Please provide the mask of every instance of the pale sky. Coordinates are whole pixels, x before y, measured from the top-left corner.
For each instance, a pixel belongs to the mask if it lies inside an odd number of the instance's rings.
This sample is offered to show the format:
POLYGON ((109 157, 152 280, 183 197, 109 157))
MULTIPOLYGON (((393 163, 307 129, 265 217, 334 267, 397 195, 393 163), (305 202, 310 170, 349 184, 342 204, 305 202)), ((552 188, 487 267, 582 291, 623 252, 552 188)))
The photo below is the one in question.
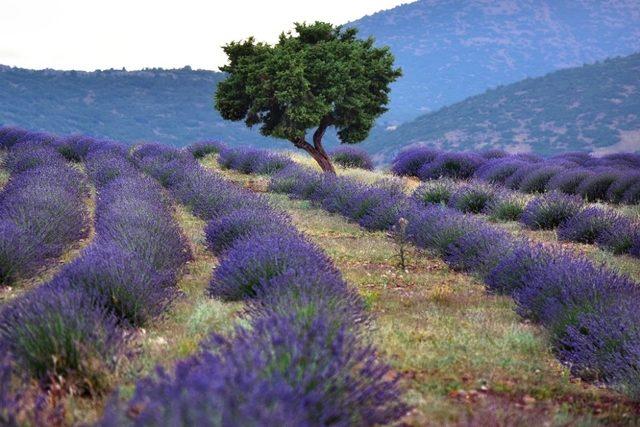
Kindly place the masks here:
POLYGON ((411 0, 321 0, 308 1, 282 0, 234 0, 214 1, 192 0, 0 0, 0 64, 39 69, 45 68, 89 70, 125 67, 130 70, 148 67, 179 68, 189 64, 194 68, 216 69, 226 61, 220 46, 232 40, 240 40, 252 35, 261 41, 275 42, 281 31, 291 29, 293 22, 319 20, 342 24, 366 15, 404 3, 411 0))

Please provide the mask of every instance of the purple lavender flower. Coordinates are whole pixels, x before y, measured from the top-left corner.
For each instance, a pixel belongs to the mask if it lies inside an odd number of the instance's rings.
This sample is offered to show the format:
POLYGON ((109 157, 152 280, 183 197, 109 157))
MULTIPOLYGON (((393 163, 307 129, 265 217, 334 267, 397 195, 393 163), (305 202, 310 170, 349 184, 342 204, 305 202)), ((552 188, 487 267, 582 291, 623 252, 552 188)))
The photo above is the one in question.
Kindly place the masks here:
POLYGON ((9 303, 0 313, 0 348, 4 348, 12 354, 18 366, 36 378, 46 380, 61 375, 70 380, 74 379, 82 390, 97 392, 104 389, 108 374, 114 367, 122 348, 122 336, 116 325, 115 319, 99 307, 91 296, 82 292, 61 289, 50 285, 45 285, 9 303))
POLYGON ((85 160, 90 151, 96 148, 100 144, 95 139, 84 135, 73 135, 62 140, 58 147, 58 151, 68 160, 78 162, 85 160))
POLYGON ((508 158, 501 158, 489 160, 479 167, 474 174, 474 177, 491 183, 500 184, 504 184, 506 180, 522 167, 528 163, 523 161, 507 157, 508 158))
POLYGON ((452 194, 448 204, 451 207, 465 213, 482 213, 492 201, 496 198, 497 190, 495 187, 485 183, 475 181, 464 185, 459 188, 452 194))
POLYGON ((290 271, 297 272, 315 271, 317 275, 326 274, 330 276, 339 274, 325 254, 300 236, 288 234, 281 235, 265 234, 239 241, 227 251, 219 266, 214 270, 214 274, 209 286, 210 295, 227 300, 236 300, 254 297, 258 286, 265 284, 275 277, 290 271))
POLYGON ((495 266, 485 277, 485 283, 490 291, 500 294, 506 294, 510 295, 524 287, 528 284, 527 280, 529 273, 535 269, 543 268, 550 263, 554 256, 560 256, 551 250, 540 245, 532 245, 525 242, 521 242, 514 245, 513 251, 503 258, 495 266))
POLYGON ((440 180, 427 181, 423 183, 414 190, 411 197, 413 200, 422 205, 427 206, 431 204, 448 204, 452 194, 454 193, 457 187, 456 182, 448 179, 438 179, 440 180))
POLYGON ((126 252, 116 246, 108 244, 94 245, 85 250, 82 255, 63 269, 54 280, 54 284, 60 288, 72 289, 94 296, 97 304, 127 325, 141 327, 161 315, 178 294, 171 276, 161 275, 155 271, 135 254, 126 252))
POLYGON ((432 162, 441 153, 437 150, 426 147, 413 147, 400 152, 393 161, 391 171, 395 174, 401 176, 413 176, 418 177, 418 172, 423 165, 432 162))
POLYGON ((566 195, 555 192, 552 192, 536 197, 527 204, 521 218, 521 222, 531 229, 553 229, 565 221, 571 218, 581 210, 583 205, 579 197, 566 195))
POLYGON ((638 371, 640 350, 640 319, 638 315, 638 299, 626 300, 621 298, 614 304, 597 305, 593 310, 580 313, 577 317, 576 321, 568 326, 559 340, 557 348, 558 356, 570 366, 573 373, 587 380, 603 382, 628 395, 636 400, 640 398, 640 375, 638 371))
POLYGON ((335 331, 325 316, 315 317, 308 327, 302 327, 295 319, 296 313, 288 316, 271 316, 257 320, 250 331, 239 328, 231 341, 214 336, 200 354, 180 363, 172 375, 159 368, 156 378, 139 381, 133 399, 122 409, 112 408, 107 411, 107 425, 121 424, 129 416, 136 425, 151 425, 166 423, 168 419, 174 424, 204 425, 221 424, 238 425, 370 425, 389 423, 404 415, 408 408, 398 400, 399 392, 396 378, 390 375, 390 368, 378 361, 373 348, 361 345, 354 336, 342 329, 335 331), (134 407, 139 409, 133 412, 126 409, 134 407))
POLYGON ((374 168, 373 162, 368 153, 363 150, 353 147, 345 146, 347 147, 340 147, 329 153, 332 160, 339 165, 346 168, 359 168, 367 170, 373 170, 374 168))
POLYGON ((542 193, 546 191, 548 184, 553 177, 566 169, 556 165, 548 165, 535 169, 524 176, 519 186, 519 191, 527 193, 542 193))
POLYGON ((472 153, 442 153, 436 157, 434 161, 425 165, 419 169, 418 174, 421 180, 427 180, 445 177, 457 179, 465 179, 470 178, 481 165, 486 162, 486 159, 472 153))
POLYGON ((592 176, 594 173, 586 169, 576 168, 563 171, 556 174, 548 181, 547 190, 551 191, 555 190, 567 194, 577 194, 578 188, 582 183, 584 181, 592 176))
POLYGON ((622 202, 626 204, 635 204, 640 203, 640 182, 636 182, 638 183, 633 184, 628 188, 625 191, 622 197, 622 202))
POLYGON ((225 145, 221 142, 213 140, 209 140, 207 141, 202 141, 196 142, 190 145, 187 149, 193 156, 194 158, 199 159, 204 157, 210 154, 218 153, 224 149, 225 145))
POLYGON ((612 230, 623 227, 622 222, 628 223, 626 229, 631 227, 630 221, 614 211, 595 207, 590 207, 583 210, 565 221, 558 226, 557 233, 559 240, 570 241, 582 243, 593 243, 601 237, 604 233, 608 233, 610 239, 612 230))
POLYGON ((445 250, 444 256, 444 260, 453 270, 476 273, 483 277, 496 267, 499 262, 511 252, 512 248, 512 240, 506 232, 490 227, 486 227, 473 230, 457 238, 451 242, 445 250))
POLYGON ((206 226, 205 231, 207 246, 214 254, 218 255, 232 247, 238 241, 251 236, 268 233, 278 234, 289 233, 294 233, 294 229, 290 222, 289 218, 280 213, 272 211, 266 208, 260 209, 250 208, 244 209, 240 208, 219 216, 211 220, 206 226))
POLYGON ((55 149, 36 143, 28 143, 24 142, 14 147, 5 158, 4 165, 11 173, 16 174, 38 167, 47 165, 52 166, 64 166, 65 160, 55 149))
POLYGON ((640 172, 635 171, 631 171, 620 175, 617 180, 612 183, 609 187, 607 191, 606 198, 609 202, 615 203, 619 203, 622 201, 626 191, 634 185, 640 183, 640 172))
POLYGON ((497 159, 504 158, 509 156, 509 154, 503 150, 499 149, 488 149, 477 153, 481 156, 486 159, 497 159))
POLYGON ((620 177, 620 172, 613 170, 608 170, 597 173, 583 181, 577 189, 577 194, 579 194, 588 201, 599 201, 597 200, 605 201, 607 198, 607 193, 610 186, 620 177))
POLYGON ((29 132, 27 130, 15 127, 3 126, 5 127, 0 127, 0 147, 6 149, 10 149, 14 145, 24 138, 29 132))
POLYGON ((626 277, 618 275, 601 267, 594 266, 589 260, 576 257, 568 253, 553 257, 549 262, 529 270, 523 280, 526 284, 515 292, 514 297, 518 305, 518 311, 523 315, 549 328, 554 340, 558 340, 566 333, 567 327, 576 325, 576 317, 581 313, 587 313, 602 307, 612 307, 626 300, 640 302, 640 288, 626 277))

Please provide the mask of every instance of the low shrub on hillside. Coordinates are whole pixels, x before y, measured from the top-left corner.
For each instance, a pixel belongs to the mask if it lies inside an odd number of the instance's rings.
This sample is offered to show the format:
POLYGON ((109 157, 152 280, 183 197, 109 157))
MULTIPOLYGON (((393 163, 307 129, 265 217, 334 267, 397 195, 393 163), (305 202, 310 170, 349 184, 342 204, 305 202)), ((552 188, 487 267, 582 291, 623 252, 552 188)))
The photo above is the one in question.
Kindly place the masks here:
POLYGON ((478 154, 484 158, 487 159, 498 159, 506 157, 510 156, 509 155, 506 151, 499 149, 487 149, 489 150, 480 151, 478 154))
POLYGON ((440 180, 427 181, 423 183, 415 189, 412 195, 412 199, 418 203, 425 206, 432 204, 448 204, 451 196, 457 188, 455 181, 448 179, 438 179, 440 180))
POLYGON ((527 285, 527 278, 530 272, 538 268, 544 268, 557 254, 546 248, 541 245, 534 245, 526 243, 515 244, 512 252, 503 257, 487 275, 484 280, 486 285, 490 291, 500 294, 510 295, 527 285))
POLYGON ((0 313, 0 347, 9 352, 15 359, 17 366, 34 377, 46 381, 55 380, 59 375, 65 378, 68 385, 73 385, 87 392, 100 392, 104 390, 110 373, 113 369, 121 350, 122 336, 116 325, 116 320, 97 305, 92 297, 83 292, 65 290, 49 285, 45 285, 9 303, 0 313))
POLYGON ((225 420, 231 425, 374 425, 392 422, 404 414, 407 409, 399 400, 397 380, 388 366, 378 361, 372 348, 361 345, 355 337, 343 328, 336 331, 330 327, 332 321, 326 316, 316 316, 304 328, 296 318, 297 312, 284 316, 272 315, 255 321, 251 330, 238 329, 231 340, 214 336, 199 354, 179 363, 173 374, 160 369, 155 377, 138 381, 134 396, 124 408, 111 407, 107 411, 105 425, 148 425, 163 424, 168 418, 179 424, 209 425, 215 420, 225 420))
POLYGON ((55 166, 64 167, 65 161, 63 157, 53 148, 39 144, 27 143, 26 142, 18 145, 9 152, 4 161, 4 167, 8 169, 12 174, 18 174, 37 167, 44 166, 55 166))
POLYGON ((452 241, 446 249, 443 258, 445 262, 453 269, 457 271, 471 272, 479 275, 483 277, 493 269, 512 249, 512 239, 506 232, 493 228, 485 227, 470 231, 452 241))
POLYGON ((490 203, 494 201, 497 193, 497 189, 491 185, 479 182, 471 182, 460 187, 455 191, 452 194, 448 203, 449 206, 462 212, 469 213, 480 213, 484 211, 490 203))
POLYGON ((193 143, 187 149, 197 160, 206 156, 206 155, 218 153, 223 150, 225 146, 222 142, 216 141, 201 141, 193 143))
POLYGON ((575 196, 566 195, 556 192, 550 192, 535 198, 527 204, 521 217, 521 222, 529 228, 534 229, 551 229, 555 228, 563 222, 571 218, 581 210, 583 205, 581 199, 575 196))
POLYGON ((497 191, 492 200, 488 202, 483 212, 487 214, 494 220, 507 221, 516 221, 520 220, 526 204, 525 199, 517 193, 506 190, 502 191, 497 191))
POLYGON ((524 176, 519 186, 519 191, 530 194, 535 193, 542 193, 547 190, 548 184, 553 177, 565 169, 559 166, 553 165, 549 165, 534 170, 524 176))
POLYGON ((433 161, 440 153, 438 150, 426 147, 413 147, 400 152, 393 161, 391 171, 395 174, 401 176, 410 176, 419 177, 418 172, 422 166, 433 161))
POLYGON ((614 211, 596 207, 588 207, 562 223, 558 226, 557 235, 560 240, 582 243, 594 243, 605 233, 611 234, 615 230, 623 225, 618 223, 630 222, 614 211))
POLYGON ((254 297, 258 286, 267 282, 279 275, 291 271, 302 273, 312 271, 317 275, 327 274, 332 275, 339 274, 332 265, 329 259, 313 245, 297 235, 287 234, 264 234, 238 241, 232 248, 227 251, 219 266, 215 269, 213 277, 209 285, 209 295, 226 300, 238 300, 254 297))
POLYGON ((631 172, 621 173, 619 176, 609 187, 607 191, 606 198, 609 202, 616 203, 620 203, 623 199, 626 191, 633 186, 640 183, 640 172, 634 171, 629 171, 631 172))
POLYGON ((329 153, 334 163, 346 168, 359 168, 367 170, 373 170, 374 168, 373 162, 368 153, 363 150, 353 147, 340 147, 329 153))
POLYGON ((626 189, 622 197, 622 202, 626 204, 636 204, 640 203, 640 182, 636 182, 626 189))
POLYGON ((21 141, 26 135, 30 133, 29 131, 20 128, 7 126, 2 126, 4 127, 0 127, 0 148, 6 149, 10 149, 17 143, 21 141))
POLYGON ((449 245, 464 235, 471 232, 477 228, 477 224, 465 217, 457 211, 452 209, 436 205, 433 205, 422 209, 416 210, 407 218, 408 223, 406 232, 410 241, 419 247, 431 250, 441 255, 445 254, 449 245))
POLYGON ((126 252, 114 245, 92 245, 77 259, 63 268, 54 281, 59 289, 73 289, 83 293, 95 296, 97 304, 113 315, 121 322, 129 326, 142 327, 161 315, 178 294, 171 276, 159 274, 134 253, 126 252))
POLYGON ((474 177, 494 184, 504 184, 506 180, 524 165, 528 163, 521 160, 510 158, 500 158, 496 159, 491 159, 478 168, 474 174, 474 177))
POLYGON ((577 194, 578 188, 585 180, 593 175, 593 172, 585 169, 576 168, 576 169, 565 170, 558 173, 552 177, 547 186, 548 191, 558 191, 563 193, 572 195, 577 194))
POLYGON ((349 288, 345 282, 337 275, 316 275, 312 272, 301 274, 295 271, 288 271, 256 287, 256 297, 247 301, 247 313, 250 319, 255 320, 273 315, 286 316, 296 313, 296 321, 301 323, 301 326, 308 325, 316 317, 325 315, 330 322, 327 326, 336 331, 343 328, 356 335, 362 334, 362 326, 369 322, 370 315, 366 310, 364 302, 357 292, 349 288))
POLYGON ((30 274, 38 265, 38 260, 43 259, 46 255, 46 251, 44 247, 39 244, 39 239, 35 236, 30 234, 25 230, 17 226, 14 222, 7 220, 0 220, 0 286, 8 285, 12 283, 21 275, 30 274))
POLYGON ((588 201, 592 202, 595 201, 606 201, 609 188, 620 176, 618 171, 605 171, 597 173, 592 176, 585 179, 576 190, 578 194, 588 201))
POLYGON ((230 248, 238 241, 248 237, 268 233, 280 234, 287 233, 294 233, 293 228, 288 217, 282 214, 270 210, 266 208, 261 209, 251 208, 238 208, 213 219, 206 225, 205 232, 207 246, 214 254, 219 255, 230 248))
POLYGON ((438 179, 444 177, 456 179, 466 179, 471 177, 475 172, 486 160, 478 155, 471 153, 442 153, 435 158, 435 160, 422 166, 418 171, 418 175, 420 179, 425 180, 438 179))
POLYGON ((94 185, 99 188, 104 186, 117 178, 124 177, 131 177, 136 173, 134 167, 127 159, 120 156, 114 156, 110 153, 101 151, 89 156, 85 162, 88 175, 94 185))
POLYGON ((519 190, 522 182, 526 176, 539 169, 544 166, 540 163, 524 163, 515 170, 504 182, 504 186, 512 190, 519 190))
POLYGON ((60 154, 70 161, 79 162, 85 160, 90 151, 102 144, 93 138, 82 135, 73 135, 61 140, 57 147, 60 154))
POLYGON ((103 188, 98 200, 95 229, 100 243, 111 243, 128 252, 135 253, 159 271, 173 271, 192 257, 185 238, 163 203, 160 187, 154 182, 139 178, 118 178, 103 188))

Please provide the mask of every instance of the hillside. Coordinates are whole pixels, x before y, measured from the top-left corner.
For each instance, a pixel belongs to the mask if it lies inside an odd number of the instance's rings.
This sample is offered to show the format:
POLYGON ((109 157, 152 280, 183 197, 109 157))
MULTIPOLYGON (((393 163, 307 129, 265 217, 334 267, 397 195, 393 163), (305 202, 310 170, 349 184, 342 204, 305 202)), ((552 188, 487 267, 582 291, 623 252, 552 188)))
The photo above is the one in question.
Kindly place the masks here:
MULTIPOLYGON (((389 45, 405 75, 392 87, 390 111, 379 121, 379 128, 406 122, 423 114, 479 94, 490 88, 545 74, 555 70, 640 51, 640 3, 633 0, 568 0, 560 2, 548 0, 510 1, 486 1, 422 0, 368 16, 349 24, 359 27, 363 36, 373 35, 379 45, 389 45)), ((212 96, 222 74, 211 71, 185 69, 173 70, 152 69, 141 71, 110 70, 93 72, 36 71, 0 66, 0 123, 60 133, 85 133, 127 141, 154 140, 173 145, 184 145, 194 140, 206 138, 222 139, 232 144, 258 145, 266 140, 255 132, 247 130, 243 124, 223 121, 213 108, 212 96)), ((376 152, 373 138, 362 146, 370 151, 376 152)), ((334 133, 328 131, 329 146, 335 145, 334 133)), ((275 148, 289 147, 286 142, 277 142, 275 148)))
POLYGON ((222 73, 187 68, 176 70, 155 69, 140 71, 128 71, 112 70, 89 72, 44 70, 38 71, 0 66, 0 124, 8 124, 63 134, 80 133, 126 141, 150 140, 180 146, 202 138, 220 139, 236 145, 257 144, 265 138, 247 129, 244 124, 224 121, 213 107, 213 94, 218 81, 223 77, 222 73))
POLYGON ((514 151, 531 151, 546 154, 577 150, 602 152, 617 151, 640 151, 640 53, 629 56, 608 60, 594 64, 555 72, 539 78, 527 79, 517 83, 501 87, 422 116, 391 131, 380 131, 372 135, 372 151, 381 154, 388 160, 404 146, 412 143, 425 142, 446 149, 462 149, 503 148, 514 151))
POLYGON ((352 23, 360 29, 363 35, 373 35, 379 45, 389 45, 405 75, 393 86, 391 109, 385 119, 399 122, 403 122, 495 87, 531 77, 537 77, 561 68, 574 67, 615 56, 628 55, 640 50, 640 2, 633 0, 523 0, 519 1, 507 0, 486 1, 478 0, 422 0, 368 16, 352 23))

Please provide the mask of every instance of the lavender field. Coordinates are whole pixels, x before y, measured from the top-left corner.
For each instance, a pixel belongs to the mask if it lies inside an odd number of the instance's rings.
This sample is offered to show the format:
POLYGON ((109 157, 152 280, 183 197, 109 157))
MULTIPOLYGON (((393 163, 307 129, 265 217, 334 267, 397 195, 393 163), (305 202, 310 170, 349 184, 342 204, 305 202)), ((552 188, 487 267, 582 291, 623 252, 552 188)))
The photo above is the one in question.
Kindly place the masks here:
POLYGON ((632 154, 598 157, 573 153, 551 158, 511 155, 501 152, 453 153, 417 148, 399 154, 389 172, 373 170, 367 154, 351 148, 330 153, 340 168, 337 176, 326 174, 289 154, 229 147, 217 142, 197 142, 183 150, 153 143, 132 145, 82 136, 59 136, 8 127, 0 128, 0 350, 0 425, 479 425, 634 425, 640 414, 640 210, 640 156, 632 154))

